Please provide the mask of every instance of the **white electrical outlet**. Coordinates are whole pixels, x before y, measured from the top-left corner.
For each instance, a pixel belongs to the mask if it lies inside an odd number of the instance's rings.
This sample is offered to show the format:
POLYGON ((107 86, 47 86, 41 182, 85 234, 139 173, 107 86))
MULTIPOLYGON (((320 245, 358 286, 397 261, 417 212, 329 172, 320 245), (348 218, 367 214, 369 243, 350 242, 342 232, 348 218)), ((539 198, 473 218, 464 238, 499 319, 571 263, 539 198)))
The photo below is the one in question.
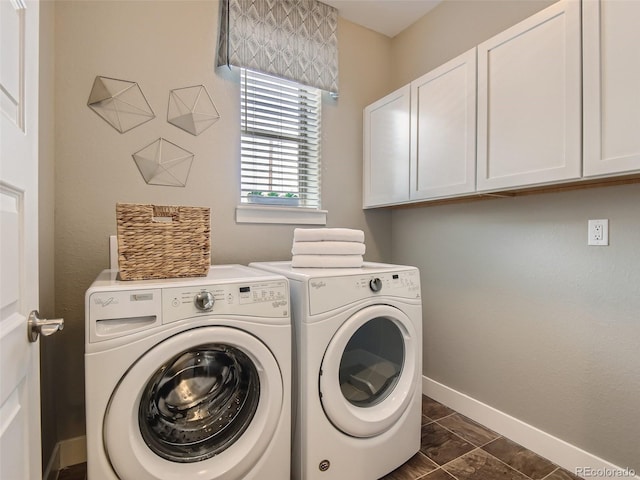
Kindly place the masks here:
POLYGON ((588 220, 588 245, 605 246, 609 245, 608 224, 608 219, 601 219, 597 220, 588 220))

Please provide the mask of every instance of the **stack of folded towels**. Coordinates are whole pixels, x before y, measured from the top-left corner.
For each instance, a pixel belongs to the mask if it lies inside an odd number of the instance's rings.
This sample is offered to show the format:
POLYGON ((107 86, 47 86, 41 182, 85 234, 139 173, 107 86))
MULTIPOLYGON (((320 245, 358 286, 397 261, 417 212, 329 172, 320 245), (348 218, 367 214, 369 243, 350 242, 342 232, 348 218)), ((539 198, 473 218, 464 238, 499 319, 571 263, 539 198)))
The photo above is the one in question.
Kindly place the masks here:
POLYGON ((361 267, 363 263, 363 256, 365 252, 364 231, 344 228, 295 228, 294 233, 294 239, 292 249, 292 267, 340 268, 347 267, 361 267))

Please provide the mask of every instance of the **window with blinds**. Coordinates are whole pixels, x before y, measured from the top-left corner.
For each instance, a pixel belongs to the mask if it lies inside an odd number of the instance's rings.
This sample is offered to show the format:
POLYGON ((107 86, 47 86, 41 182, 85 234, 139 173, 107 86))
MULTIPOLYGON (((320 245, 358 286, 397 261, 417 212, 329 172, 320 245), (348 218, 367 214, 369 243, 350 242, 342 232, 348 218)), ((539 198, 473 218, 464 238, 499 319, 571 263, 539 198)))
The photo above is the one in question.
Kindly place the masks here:
POLYGON ((320 165, 321 93, 318 89, 241 68, 241 203, 256 203, 314 208, 320 208, 320 165))

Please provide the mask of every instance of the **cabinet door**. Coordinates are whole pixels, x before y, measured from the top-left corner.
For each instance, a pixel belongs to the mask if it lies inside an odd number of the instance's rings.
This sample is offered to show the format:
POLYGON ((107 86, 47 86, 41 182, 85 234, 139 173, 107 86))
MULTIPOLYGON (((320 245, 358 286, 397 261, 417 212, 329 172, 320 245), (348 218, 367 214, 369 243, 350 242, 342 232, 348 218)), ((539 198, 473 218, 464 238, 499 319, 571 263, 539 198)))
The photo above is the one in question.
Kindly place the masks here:
POLYGON ((411 179, 410 194, 411 200, 436 198, 473 192, 475 188, 476 146, 476 48, 473 49, 430 72, 411 83, 411 109, 412 131, 411 158, 411 179))
POLYGON ((640 170, 640 55, 637 50, 640 43, 640 1, 585 0, 583 4, 584 118, 584 176, 591 176, 615 174, 640 170))
POLYGON ((367 106, 364 111, 364 155, 363 204, 365 208, 375 206, 388 205, 407 201, 409 197, 410 116, 410 86, 408 85, 367 106))
POLYGON ((556 3, 478 46, 478 151, 477 190, 484 191, 558 182, 581 177, 581 76, 580 5, 577 0, 565 0, 556 3))

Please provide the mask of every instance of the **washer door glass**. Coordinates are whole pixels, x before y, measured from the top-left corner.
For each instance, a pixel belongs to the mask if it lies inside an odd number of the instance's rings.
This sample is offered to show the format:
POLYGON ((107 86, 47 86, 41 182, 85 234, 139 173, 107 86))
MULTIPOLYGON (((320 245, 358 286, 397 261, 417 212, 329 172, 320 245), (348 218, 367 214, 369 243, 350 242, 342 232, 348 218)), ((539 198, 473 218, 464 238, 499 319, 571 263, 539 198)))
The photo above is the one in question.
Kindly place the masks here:
POLYGON ((213 343, 197 346, 176 355, 158 369, 144 389, 139 409, 139 425, 142 436, 151 450, 165 459, 177 462, 194 462, 209 458, 225 450, 244 432, 254 416, 260 390, 257 369, 249 357, 240 350, 229 345, 213 343))
POLYGON ((408 316, 398 309, 387 305, 375 305, 364 308, 348 318, 336 332, 326 349, 321 368, 319 384, 322 406, 328 418, 336 428, 349 435, 356 437, 371 437, 383 433, 397 422, 409 406, 419 380, 419 359, 416 344, 422 340, 417 337, 416 330, 408 316))
MULTIPOLYGON (((278 427, 289 412, 284 408, 290 390, 285 390, 281 368, 272 351, 254 335, 237 328, 216 325, 196 327, 165 338, 165 331, 154 335, 149 347, 128 369, 112 394, 104 416, 103 433, 105 452, 118 478, 141 480, 220 480, 245 478, 246 474, 258 464, 272 442, 277 441, 278 427)), ((277 352, 283 362, 290 362, 290 352, 277 352)))

